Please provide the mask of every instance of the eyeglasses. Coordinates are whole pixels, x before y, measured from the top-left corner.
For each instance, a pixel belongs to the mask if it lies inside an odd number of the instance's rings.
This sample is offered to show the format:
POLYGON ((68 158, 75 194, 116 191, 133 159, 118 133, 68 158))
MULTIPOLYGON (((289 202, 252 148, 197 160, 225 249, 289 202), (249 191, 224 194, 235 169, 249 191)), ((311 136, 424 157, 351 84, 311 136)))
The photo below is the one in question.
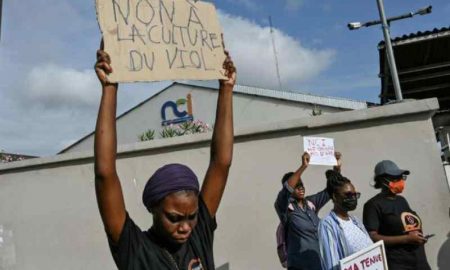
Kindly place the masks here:
POLYGON ((343 194, 343 198, 346 199, 359 199, 361 195, 361 193, 359 192, 347 192, 343 194))
POLYGON ((295 187, 295 189, 305 189, 305 188, 303 184, 304 183, 298 183, 295 187))

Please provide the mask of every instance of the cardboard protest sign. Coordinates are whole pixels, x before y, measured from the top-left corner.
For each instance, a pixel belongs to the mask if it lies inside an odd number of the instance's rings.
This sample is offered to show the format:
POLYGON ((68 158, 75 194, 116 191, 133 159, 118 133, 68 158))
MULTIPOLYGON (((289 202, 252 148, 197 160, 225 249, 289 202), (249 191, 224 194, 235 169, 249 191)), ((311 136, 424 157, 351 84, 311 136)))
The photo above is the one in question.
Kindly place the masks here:
POLYGON ((310 154, 310 164, 315 165, 323 165, 330 166, 337 165, 337 161, 334 154, 335 152, 334 143, 334 139, 330 138, 312 137, 304 137, 304 150, 310 154))
POLYGON ((340 261, 340 269, 343 270, 388 270, 385 251, 384 242, 380 241, 350 256, 345 258, 340 261))
POLYGON ((103 35, 105 50, 111 57, 113 72, 108 78, 111 82, 127 82, 150 81, 184 79, 205 80, 225 78, 222 65, 226 57, 222 43, 221 28, 219 24, 215 8, 211 3, 189 0, 96 0, 97 18, 103 35))

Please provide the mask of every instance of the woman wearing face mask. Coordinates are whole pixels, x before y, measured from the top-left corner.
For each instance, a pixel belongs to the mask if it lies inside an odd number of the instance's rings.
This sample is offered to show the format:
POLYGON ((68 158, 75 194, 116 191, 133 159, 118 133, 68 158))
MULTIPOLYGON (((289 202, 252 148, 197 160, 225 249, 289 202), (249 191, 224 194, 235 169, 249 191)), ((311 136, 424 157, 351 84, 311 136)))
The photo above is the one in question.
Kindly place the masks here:
POLYGON ((370 235, 373 241, 383 240, 386 247, 386 253, 389 269, 402 270, 426 270, 431 269, 427 261, 425 253, 424 246, 427 240, 422 234, 422 226, 421 221, 417 214, 410 208, 408 203, 405 198, 399 195, 404 190, 406 177, 410 172, 406 170, 399 169, 395 163, 389 160, 384 160, 375 165, 375 183, 374 187, 381 190, 381 192, 369 200, 364 206, 363 218, 364 224, 370 235))
POLYGON ((327 191, 334 203, 334 209, 319 223, 319 238, 322 267, 325 270, 332 270, 339 269, 339 261, 344 258, 349 256, 369 246, 373 243, 364 227, 363 223, 357 218, 348 214, 348 212, 355 210, 357 206, 357 201, 360 196, 360 192, 356 192, 355 188, 349 179, 334 171, 330 170, 326 172, 327 180, 327 191))
MULTIPOLYGON (((304 269, 311 270, 321 270, 319 247, 317 229, 320 220, 316 213, 328 202, 330 198, 326 189, 314 195, 305 196, 305 187, 301 178, 303 173, 309 165, 310 155, 305 152, 302 157, 302 164, 296 172, 286 173, 282 180, 283 188, 279 193, 275 204, 275 208, 282 224, 285 229, 287 249, 287 266, 288 270, 300 270, 304 269)), ((341 171, 341 153, 336 152, 337 166, 333 167, 335 171, 341 171)))

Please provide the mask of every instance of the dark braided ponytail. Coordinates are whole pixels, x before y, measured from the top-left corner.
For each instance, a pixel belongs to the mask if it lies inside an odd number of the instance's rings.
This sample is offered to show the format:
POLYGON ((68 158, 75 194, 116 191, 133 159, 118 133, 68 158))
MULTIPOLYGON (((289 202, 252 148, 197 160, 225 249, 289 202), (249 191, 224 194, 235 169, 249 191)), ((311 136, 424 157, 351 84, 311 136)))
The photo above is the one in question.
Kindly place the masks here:
POLYGON ((327 184, 326 188, 327 192, 331 198, 335 193, 336 193, 338 189, 346 184, 351 183, 351 181, 347 178, 343 176, 338 172, 334 170, 327 170, 325 174, 327 179, 327 184))

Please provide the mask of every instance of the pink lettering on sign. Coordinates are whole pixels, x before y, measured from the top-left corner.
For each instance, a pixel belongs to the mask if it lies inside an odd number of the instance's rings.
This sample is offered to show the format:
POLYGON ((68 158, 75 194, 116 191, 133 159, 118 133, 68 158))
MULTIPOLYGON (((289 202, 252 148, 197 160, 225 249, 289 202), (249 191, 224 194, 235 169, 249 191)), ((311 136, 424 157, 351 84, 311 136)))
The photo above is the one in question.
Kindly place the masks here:
POLYGON ((343 270, 359 270, 359 268, 357 264, 355 263, 354 265, 346 268, 343 270))
POLYGON ((371 246, 356 253, 340 261, 340 269, 343 270, 386 270, 387 265, 386 260, 383 241, 379 241, 371 246))
POLYGON ((365 269, 367 268, 365 267, 369 267, 378 262, 380 262, 382 261, 382 257, 381 254, 379 254, 374 256, 366 258, 360 261, 360 263, 364 270, 365 269))
POLYGON ((357 265, 359 264, 354 263, 354 264, 350 266, 345 268, 344 270, 360 270, 360 269, 364 270, 377 263, 382 261, 382 257, 381 254, 379 254, 374 256, 365 258, 360 261, 360 266, 357 265))

